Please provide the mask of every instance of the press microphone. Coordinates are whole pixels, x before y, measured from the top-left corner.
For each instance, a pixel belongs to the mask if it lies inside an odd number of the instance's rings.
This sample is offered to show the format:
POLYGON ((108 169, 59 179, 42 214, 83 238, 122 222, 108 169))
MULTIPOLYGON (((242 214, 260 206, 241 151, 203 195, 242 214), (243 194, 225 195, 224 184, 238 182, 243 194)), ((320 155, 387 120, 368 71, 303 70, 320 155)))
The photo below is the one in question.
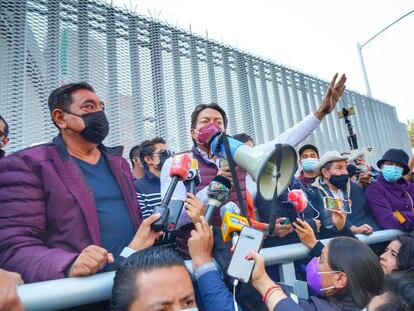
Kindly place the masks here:
POLYGON ((185 182, 185 185, 188 186, 189 192, 195 195, 196 191, 196 187, 200 184, 201 179, 200 178, 198 166, 198 162, 197 160, 193 158, 191 161, 191 168, 189 171, 188 178, 185 182))
POLYGON ((222 223, 221 230, 224 243, 232 240, 233 247, 236 244, 239 236, 238 231, 239 233, 244 226, 249 226, 249 223, 246 217, 240 216, 240 209, 235 203, 230 201, 223 206, 220 211, 220 215, 222 219, 222 223))
POLYGON ((306 196, 305 196, 303 191, 299 189, 294 189, 296 190, 291 190, 288 194, 288 200, 281 203, 281 208, 285 213, 290 223, 291 223, 295 222, 297 218, 301 218, 303 221, 303 212, 306 208, 308 203, 306 196))
POLYGON ((207 190, 208 201, 205 216, 206 221, 211 224, 214 213, 216 209, 227 201, 231 190, 231 184, 230 180, 218 174, 210 183, 207 190))
POLYGON ((303 213, 303 212, 306 208, 308 204, 308 201, 304 193, 301 189, 293 189, 295 190, 291 190, 288 194, 288 201, 293 203, 294 206, 296 211, 299 213, 303 213))
POLYGON ((178 182, 187 180, 189 172, 191 165, 191 159, 190 155, 186 153, 182 153, 173 156, 173 158, 169 173, 172 180, 160 205, 155 207, 152 214, 160 213, 162 217, 151 225, 152 230, 157 231, 168 231, 167 225, 169 217, 169 211, 168 206, 170 202, 178 182))

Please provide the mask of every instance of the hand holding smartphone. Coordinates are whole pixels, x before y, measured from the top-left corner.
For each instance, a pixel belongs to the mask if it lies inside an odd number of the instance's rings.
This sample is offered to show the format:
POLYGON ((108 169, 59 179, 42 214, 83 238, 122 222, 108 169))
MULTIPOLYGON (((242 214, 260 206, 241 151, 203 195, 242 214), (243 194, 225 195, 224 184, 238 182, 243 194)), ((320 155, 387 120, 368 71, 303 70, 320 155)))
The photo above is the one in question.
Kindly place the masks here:
POLYGON ((241 231, 239 239, 238 240, 227 272, 229 276, 235 278, 244 283, 248 283, 251 277, 252 272, 254 265, 254 261, 246 259, 250 252, 253 251, 257 252, 261 249, 264 236, 264 232, 249 227, 244 226, 241 231))
POLYGON ((290 224, 294 222, 298 218, 303 219, 303 217, 301 215, 301 213, 298 213, 293 203, 289 201, 283 201, 281 205, 281 209, 285 217, 287 218, 284 224, 290 224))
POLYGON ((335 211, 350 214, 352 213, 351 205, 351 201, 343 199, 330 197, 324 197, 324 208, 331 211, 335 211))

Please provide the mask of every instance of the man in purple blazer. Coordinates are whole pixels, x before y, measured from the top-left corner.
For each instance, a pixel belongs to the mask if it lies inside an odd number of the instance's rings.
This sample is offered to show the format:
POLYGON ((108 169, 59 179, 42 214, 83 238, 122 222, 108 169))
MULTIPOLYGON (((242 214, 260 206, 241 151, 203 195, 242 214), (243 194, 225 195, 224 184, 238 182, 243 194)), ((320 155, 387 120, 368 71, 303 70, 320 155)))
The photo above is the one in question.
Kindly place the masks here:
POLYGON ((0 266, 5 269, 21 273, 23 280, 27 283, 67 277, 91 275, 99 271, 112 270, 118 257, 126 257, 133 252, 151 245, 160 234, 150 231, 150 223, 158 219, 159 215, 145 221, 138 232, 142 219, 135 193, 133 179, 128 163, 122 157, 122 147, 106 148, 102 143, 109 131, 109 124, 104 111, 104 105, 89 84, 80 82, 62 86, 52 92, 48 101, 51 117, 59 132, 52 142, 19 151, 5 158, 0 163, 0 266))

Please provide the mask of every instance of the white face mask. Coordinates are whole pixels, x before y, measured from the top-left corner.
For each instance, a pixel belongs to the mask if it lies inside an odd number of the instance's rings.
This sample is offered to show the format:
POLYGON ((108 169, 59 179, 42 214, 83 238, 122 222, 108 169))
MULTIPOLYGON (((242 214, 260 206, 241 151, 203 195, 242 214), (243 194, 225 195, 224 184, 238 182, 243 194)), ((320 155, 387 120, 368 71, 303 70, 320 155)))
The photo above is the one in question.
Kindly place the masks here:
POLYGON ((180 311, 198 311, 198 309, 199 308, 196 307, 192 308, 183 309, 180 311))

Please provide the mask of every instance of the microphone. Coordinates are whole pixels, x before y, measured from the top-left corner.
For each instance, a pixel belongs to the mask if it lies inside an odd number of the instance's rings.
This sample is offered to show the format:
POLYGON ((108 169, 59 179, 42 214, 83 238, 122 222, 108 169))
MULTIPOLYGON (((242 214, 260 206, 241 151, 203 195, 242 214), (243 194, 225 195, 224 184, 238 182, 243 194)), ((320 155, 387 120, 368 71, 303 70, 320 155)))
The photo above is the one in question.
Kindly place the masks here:
POLYGON ((178 182, 187 180, 191 164, 191 158, 189 154, 185 153, 181 154, 174 155, 170 169, 170 176, 172 180, 160 205, 155 207, 152 214, 160 213, 162 217, 151 225, 152 230, 157 231, 167 231, 167 224, 169 217, 169 211, 168 206, 170 202, 178 182))
POLYGON ((296 222, 296 218, 300 218, 303 219, 303 213, 307 206, 308 202, 306 196, 305 196, 303 191, 299 189, 293 189, 295 190, 291 190, 288 194, 288 200, 283 202, 282 201, 281 208, 285 213, 288 218, 290 223, 296 222))
POLYGON ((226 178, 218 174, 210 183, 207 190, 208 201, 205 216, 206 221, 211 224, 214 212, 215 212, 216 208, 227 202, 231 189, 231 182, 226 178))
POLYGON ((306 208, 308 204, 308 201, 304 193, 301 189, 293 189, 295 190, 291 190, 288 194, 288 201, 293 203, 295 208, 298 213, 302 213, 306 208))
POLYGON ((198 162, 197 160, 193 158, 191 161, 191 168, 189 172, 188 179, 185 181, 185 185, 188 186, 189 192, 195 195, 196 191, 196 187, 200 184, 201 180, 200 178, 198 166, 198 162))
POLYGON ((244 226, 249 226, 249 223, 246 217, 240 216, 240 209, 235 203, 230 201, 223 206, 220 211, 220 215, 222 219, 222 223, 221 230, 224 243, 232 240, 232 246, 236 245, 239 236, 238 232, 240 232, 244 226))

